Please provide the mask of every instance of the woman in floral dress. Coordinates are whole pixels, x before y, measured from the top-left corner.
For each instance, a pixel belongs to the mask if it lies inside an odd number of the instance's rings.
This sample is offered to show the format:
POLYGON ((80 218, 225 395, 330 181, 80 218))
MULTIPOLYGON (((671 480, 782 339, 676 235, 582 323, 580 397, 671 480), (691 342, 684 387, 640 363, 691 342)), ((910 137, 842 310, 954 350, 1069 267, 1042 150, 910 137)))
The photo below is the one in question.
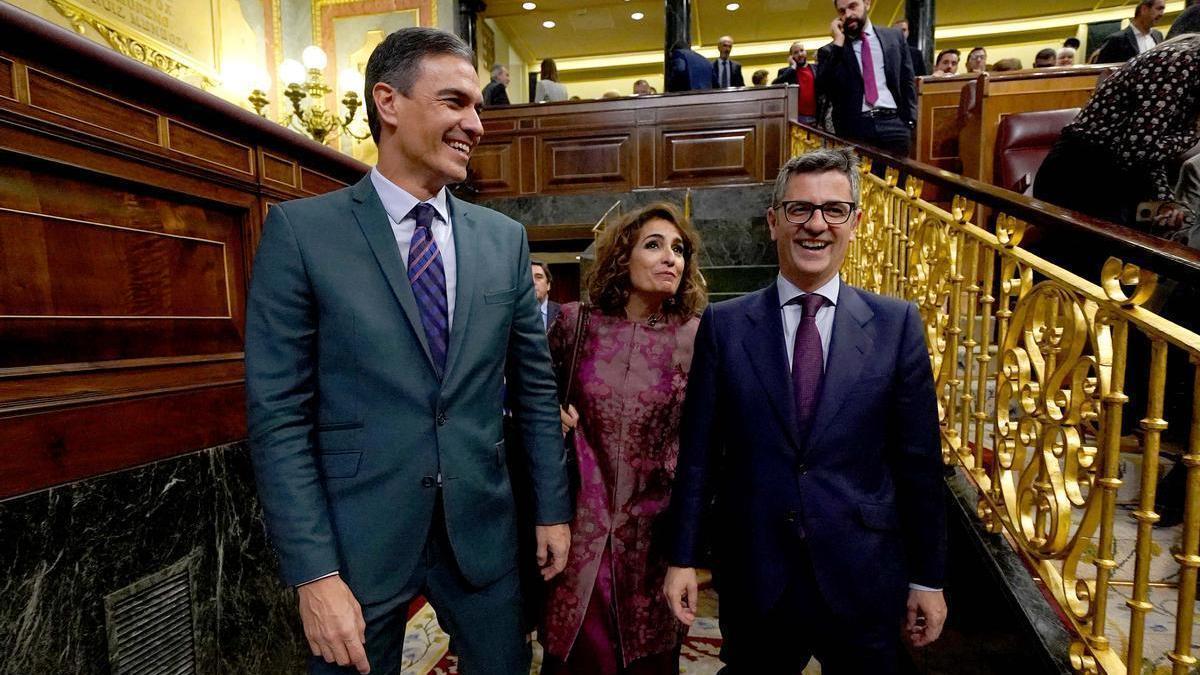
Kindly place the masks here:
MULTIPOLYGON (((597 260, 587 288, 593 303, 584 316, 584 329, 568 412, 563 414, 564 431, 573 426, 580 480, 568 568, 551 582, 546 598, 545 625, 540 635, 546 653, 542 672, 548 675, 630 675, 677 673, 684 627, 675 620, 660 593, 666 569, 661 528, 677 463, 679 426, 696 331, 706 295, 698 267, 699 235, 674 206, 658 202, 631 213, 605 231, 597 245, 597 260)), ((581 305, 566 304, 550 332, 550 344, 561 386, 570 368, 581 305)))

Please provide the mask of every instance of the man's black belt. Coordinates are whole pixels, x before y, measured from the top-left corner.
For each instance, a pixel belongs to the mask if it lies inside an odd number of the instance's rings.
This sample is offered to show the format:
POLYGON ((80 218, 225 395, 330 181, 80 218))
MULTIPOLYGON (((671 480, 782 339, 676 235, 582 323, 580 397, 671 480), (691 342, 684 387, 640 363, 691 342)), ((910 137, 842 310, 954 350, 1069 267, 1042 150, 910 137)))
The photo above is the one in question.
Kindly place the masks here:
POLYGON ((869 117, 877 119, 895 117, 898 115, 898 111, 893 108, 873 108, 873 109, 860 113, 864 117, 869 117))

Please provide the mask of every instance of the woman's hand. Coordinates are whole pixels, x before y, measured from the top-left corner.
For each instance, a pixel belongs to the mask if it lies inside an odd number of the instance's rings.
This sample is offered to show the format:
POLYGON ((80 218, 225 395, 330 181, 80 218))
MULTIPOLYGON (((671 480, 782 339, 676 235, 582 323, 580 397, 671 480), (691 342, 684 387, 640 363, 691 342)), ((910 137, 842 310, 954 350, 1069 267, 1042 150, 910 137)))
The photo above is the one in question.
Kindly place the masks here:
POLYGON ((579 419, 579 415, 573 405, 568 404, 565 409, 560 407, 560 419, 562 427, 562 433, 564 438, 568 432, 576 427, 579 419))

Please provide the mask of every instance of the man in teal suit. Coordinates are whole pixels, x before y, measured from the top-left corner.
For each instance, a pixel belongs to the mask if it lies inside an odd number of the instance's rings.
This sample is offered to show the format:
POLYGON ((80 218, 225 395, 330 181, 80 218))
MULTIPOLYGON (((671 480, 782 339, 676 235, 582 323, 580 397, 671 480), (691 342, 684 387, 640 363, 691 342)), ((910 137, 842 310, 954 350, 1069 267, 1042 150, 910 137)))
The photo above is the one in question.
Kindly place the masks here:
POLYGON ((366 72, 366 109, 379 154, 378 165, 355 186, 323 196, 280 204, 269 213, 255 261, 247 316, 246 359, 249 435, 259 492, 285 583, 297 587, 304 632, 311 648, 310 673, 397 672, 409 600, 419 593, 431 600, 467 674, 528 672, 530 656, 522 631, 514 505, 502 432, 502 375, 511 361, 508 395, 517 417, 534 495, 538 560, 547 579, 565 566, 572 517, 552 371, 534 292, 524 227, 491 210, 467 204, 449 195, 445 185, 465 179, 470 152, 484 133, 477 113, 482 101, 472 51, 456 37, 433 29, 410 27, 389 35, 371 55, 366 72))

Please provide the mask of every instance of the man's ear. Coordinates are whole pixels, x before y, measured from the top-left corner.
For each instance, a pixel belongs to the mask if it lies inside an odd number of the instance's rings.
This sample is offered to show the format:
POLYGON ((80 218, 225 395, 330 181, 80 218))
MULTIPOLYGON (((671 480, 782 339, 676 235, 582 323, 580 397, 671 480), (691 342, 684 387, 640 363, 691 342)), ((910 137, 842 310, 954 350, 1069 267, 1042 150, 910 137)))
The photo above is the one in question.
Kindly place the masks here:
POLYGON ((383 82, 377 82, 372 88, 371 94, 374 100, 377 114, 380 121, 394 128, 399 127, 398 116, 396 109, 396 103, 401 94, 390 85, 383 82))
POLYGON ((769 228, 769 233, 772 241, 777 241, 777 221, 776 208, 772 207, 768 207, 766 214, 766 218, 769 228))

